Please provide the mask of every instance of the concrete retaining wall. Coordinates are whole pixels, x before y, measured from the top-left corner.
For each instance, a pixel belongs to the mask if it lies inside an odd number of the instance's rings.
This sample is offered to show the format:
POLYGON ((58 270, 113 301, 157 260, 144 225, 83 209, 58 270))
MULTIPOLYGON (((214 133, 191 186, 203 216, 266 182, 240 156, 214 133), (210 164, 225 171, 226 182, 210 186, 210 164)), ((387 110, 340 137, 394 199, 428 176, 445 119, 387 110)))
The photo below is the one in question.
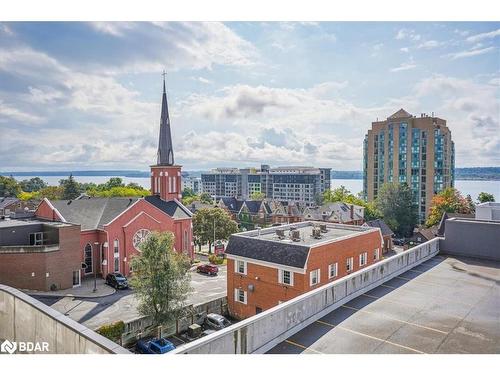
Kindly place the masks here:
POLYGON ((440 252, 456 256, 461 256, 500 261, 500 221, 484 221, 469 219, 454 218, 446 220, 445 229, 445 237, 441 241, 440 248, 440 252))
POLYGON ((126 353, 131 353, 124 348, 67 317, 62 314, 14 288, 0 284, 0 342, 7 340, 14 342, 48 343, 48 353, 84 354, 89 353, 97 354, 126 353))
POLYGON ((313 322, 351 300, 435 256, 439 251, 439 239, 436 238, 402 253, 384 260, 324 286, 295 298, 266 311, 227 328, 180 347, 170 353, 177 354, 206 354, 210 353, 227 354, 265 353, 280 342, 286 339, 313 322))

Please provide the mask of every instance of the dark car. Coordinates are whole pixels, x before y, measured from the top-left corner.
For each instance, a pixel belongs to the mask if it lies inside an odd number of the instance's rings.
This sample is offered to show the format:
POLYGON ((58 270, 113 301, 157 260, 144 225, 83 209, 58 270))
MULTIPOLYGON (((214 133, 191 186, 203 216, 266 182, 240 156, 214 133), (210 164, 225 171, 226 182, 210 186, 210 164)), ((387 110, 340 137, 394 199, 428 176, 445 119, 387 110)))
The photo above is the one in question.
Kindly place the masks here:
POLYGON ((176 348, 173 343, 163 338, 158 339, 154 338, 152 339, 145 339, 139 340, 136 344, 135 348, 137 352, 144 354, 164 354, 176 348))
POLYGON ((128 288, 128 282, 127 278, 120 273, 114 272, 116 273, 109 273, 106 277, 106 284, 116 289, 124 289, 128 288))
POLYGON ((227 327, 231 325, 231 323, 228 319, 221 315, 213 313, 211 313, 206 316, 205 321, 205 325, 207 329, 212 330, 220 330, 227 327))
POLYGON ((394 238, 393 240, 393 244, 399 246, 403 246, 405 243, 405 239, 403 238, 394 238))
POLYGON ((217 275, 219 270, 217 266, 210 264, 202 264, 197 267, 197 272, 200 273, 204 273, 208 275, 217 275))

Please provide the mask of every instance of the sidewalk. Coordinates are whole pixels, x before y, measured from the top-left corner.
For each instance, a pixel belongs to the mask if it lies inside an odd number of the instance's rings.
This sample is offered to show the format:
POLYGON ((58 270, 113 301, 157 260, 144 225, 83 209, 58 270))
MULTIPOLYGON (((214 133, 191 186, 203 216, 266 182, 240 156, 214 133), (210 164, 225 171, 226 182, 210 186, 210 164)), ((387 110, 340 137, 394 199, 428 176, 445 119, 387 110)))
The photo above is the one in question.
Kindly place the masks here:
POLYGON ((94 279, 87 279, 81 281, 81 286, 69 289, 53 291, 35 291, 25 290, 23 291, 29 295, 35 296, 54 297, 67 297, 88 298, 92 298, 103 297, 111 295, 117 291, 115 289, 105 284, 105 281, 102 279, 97 279, 97 291, 93 293, 94 285, 94 279))

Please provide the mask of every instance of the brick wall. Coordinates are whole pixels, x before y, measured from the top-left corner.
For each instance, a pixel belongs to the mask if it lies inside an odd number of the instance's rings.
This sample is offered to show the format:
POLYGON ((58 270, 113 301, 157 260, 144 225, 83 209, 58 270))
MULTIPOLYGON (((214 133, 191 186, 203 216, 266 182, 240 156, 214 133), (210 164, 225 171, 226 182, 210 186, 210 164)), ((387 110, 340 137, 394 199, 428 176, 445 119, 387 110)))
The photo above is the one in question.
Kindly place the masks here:
POLYGON ((72 287, 72 274, 74 270, 79 270, 81 265, 79 250, 80 232, 80 226, 74 225, 59 228, 59 246, 51 246, 52 251, 46 252, 41 252, 29 251, 29 247, 25 247, 26 252, 22 253, 4 253, 0 252, 0 283, 21 289, 48 291, 51 285, 55 284, 58 289, 66 289, 72 287))
POLYGON ((379 261, 382 255, 382 240, 380 231, 363 232, 353 237, 319 246, 311 249, 304 274, 294 271, 293 280, 293 286, 278 284, 278 268, 251 263, 251 260, 247 264, 247 276, 235 272, 235 263, 234 259, 228 259, 227 270, 227 291, 229 311, 232 316, 239 319, 243 319, 256 314, 256 308, 265 310, 278 305, 280 301, 284 302, 304 293, 319 287, 379 261), (235 287, 247 291, 247 303, 236 302, 234 294, 235 287), (310 271, 320 268, 320 282, 314 286, 310 286, 310 271), (328 265, 338 263, 338 276, 330 279, 328 273, 328 265), (367 252, 367 263, 360 268, 359 257, 362 252, 367 252), (349 272, 346 269, 346 261, 348 257, 353 257, 353 270, 349 272), (379 248, 379 260, 374 260, 374 251, 379 248), (249 291, 249 285, 253 285, 254 291, 249 291))

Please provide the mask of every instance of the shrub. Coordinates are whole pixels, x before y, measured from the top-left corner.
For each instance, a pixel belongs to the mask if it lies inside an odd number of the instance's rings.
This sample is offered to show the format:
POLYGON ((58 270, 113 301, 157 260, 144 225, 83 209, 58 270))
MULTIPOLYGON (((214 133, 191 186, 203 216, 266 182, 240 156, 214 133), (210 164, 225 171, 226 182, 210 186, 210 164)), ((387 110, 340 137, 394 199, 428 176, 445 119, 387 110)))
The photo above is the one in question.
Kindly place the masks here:
POLYGON ((118 342, 121 337, 125 329, 125 325, 123 321, 118 321, 105 325, 104 325, 97 329, 96 332, 101 335, 113 341, 118 342))
POLYGON ((212 255, 209 255, 209 262, 213 264, 220 265, 224 263, 224 258, 222 257, 220 257, 214 254, 210 254, 212 255))

